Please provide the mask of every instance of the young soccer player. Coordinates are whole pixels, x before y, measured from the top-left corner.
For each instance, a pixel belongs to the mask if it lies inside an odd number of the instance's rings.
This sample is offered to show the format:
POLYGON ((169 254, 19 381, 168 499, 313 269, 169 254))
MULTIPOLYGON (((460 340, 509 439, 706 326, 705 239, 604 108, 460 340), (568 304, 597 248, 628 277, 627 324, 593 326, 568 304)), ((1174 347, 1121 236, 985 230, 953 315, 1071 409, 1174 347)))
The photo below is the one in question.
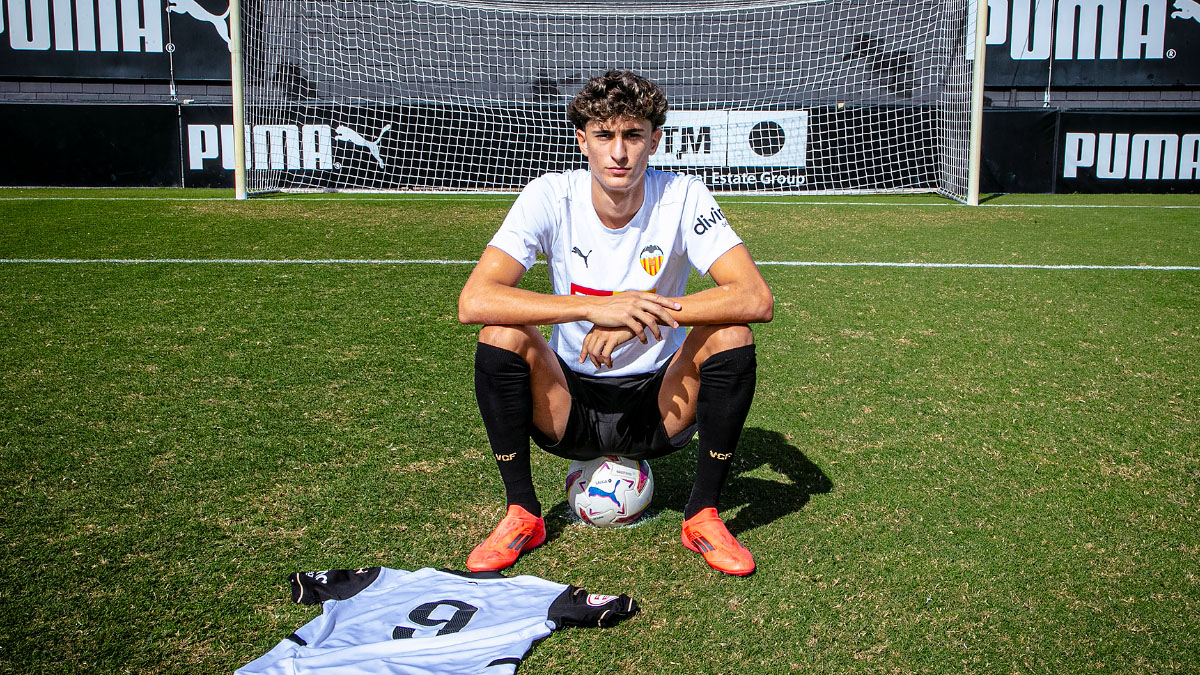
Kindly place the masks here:
POLYGON ((524 188, 464 286, 459 299, 459 321, 480 325, 475 365, 475 387, 482 418, 506 491, 508 512, 491 535, 471 552, 466 565, 476 571, 504 569, 545 540, 545 527, 530 470, 530 438, 548 452, 567 459, 588 459, 607 454, 649 460, 681 449, 699 432, 699 452, 695 480, 684 514, 681 539, 686 548, 700 552, 709 565, 727 574, 746 575, 755 570, 753 555, 727 531, 715 508, 754 393, 756 370, 754 336, 748 324, 772 320, 773 294, 701 179, 648 168, 649 160, 660 140, 668 102, 657 85, 631 72, 611 71, 588 81, 567 109, 589 169, 543 175, 524 188), (516 287, 539 253, 545 255, 554 288, 549 296, 516 287), (691 267, 712 277, 716 287, 684 295, 691 267), (537 327, 554 325, 548 344, 537 327))

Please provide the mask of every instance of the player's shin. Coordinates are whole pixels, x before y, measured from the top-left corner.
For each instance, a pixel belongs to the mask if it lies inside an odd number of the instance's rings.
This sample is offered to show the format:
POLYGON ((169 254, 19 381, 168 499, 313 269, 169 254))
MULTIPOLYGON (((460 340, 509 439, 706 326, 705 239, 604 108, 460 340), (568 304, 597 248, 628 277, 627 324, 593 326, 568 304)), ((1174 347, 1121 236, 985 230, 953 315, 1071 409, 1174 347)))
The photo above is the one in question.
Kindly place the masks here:
POLYGON ((541 507, 536 495, 530 467, 530 436, 533 408, 530 383, 530 367, 517 353, 479 342, 477 346, 475 365, 475 387, 478 404, 490 445, 505 487, 507 503, 519 505, 535 516, 541 516, 541 507))
POLYGON ((696 418, 699 448, 695 482, 684 513, 685 521, 709 506, 716 509, 743 426, 752 402, 756 380, 756 347, 752 344, 716 353, 700 365, 700 386, 696 407, 696 418))

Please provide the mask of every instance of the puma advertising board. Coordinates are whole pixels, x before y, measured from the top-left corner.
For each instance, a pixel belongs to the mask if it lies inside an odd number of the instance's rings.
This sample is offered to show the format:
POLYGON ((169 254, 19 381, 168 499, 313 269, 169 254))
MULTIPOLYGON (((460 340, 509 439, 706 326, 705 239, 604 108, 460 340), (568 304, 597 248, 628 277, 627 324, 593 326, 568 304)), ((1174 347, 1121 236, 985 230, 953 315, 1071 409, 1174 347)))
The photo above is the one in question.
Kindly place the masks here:
POLYGON ((1116 87, 1123 86, 1156 87, 1200 85, 1200 0, 988 0, 986 83, 988 87, 1116 87))
POLYGON ((0 77, 160 79, 192 80, 229 82, 230 76, 229 0, 0 0, 0 77))

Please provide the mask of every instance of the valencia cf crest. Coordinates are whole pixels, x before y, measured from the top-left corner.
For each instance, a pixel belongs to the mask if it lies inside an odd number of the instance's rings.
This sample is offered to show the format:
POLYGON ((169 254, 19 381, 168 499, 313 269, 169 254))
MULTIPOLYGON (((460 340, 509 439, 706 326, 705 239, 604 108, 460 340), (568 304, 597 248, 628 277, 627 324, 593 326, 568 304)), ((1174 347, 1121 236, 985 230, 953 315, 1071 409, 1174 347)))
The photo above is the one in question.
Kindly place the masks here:
POLYGON ((642 268, 650 275, 655 277, 661 268, 663 260, 663 252, 657 245, 649 245, 642 249, 640 253, 640 261, 642 268))

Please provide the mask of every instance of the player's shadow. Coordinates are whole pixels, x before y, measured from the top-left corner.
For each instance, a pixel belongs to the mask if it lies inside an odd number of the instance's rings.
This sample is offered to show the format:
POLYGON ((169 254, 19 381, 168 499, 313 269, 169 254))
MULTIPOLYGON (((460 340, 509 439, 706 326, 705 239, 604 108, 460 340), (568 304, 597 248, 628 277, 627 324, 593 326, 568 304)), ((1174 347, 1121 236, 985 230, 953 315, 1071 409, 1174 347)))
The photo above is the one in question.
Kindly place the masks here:
MULTIPOLYGON (((829 493, 833 488, 831 480, 797 448, 778 432, 755 428, 746 428, 743 432, 734 458, 729 478, 722 492, 720 507, 728 529, 735 535, 760 527, 801 509, 808 503, 812 495, 829 493), (742 507, 732 519, 724 516, 738 507, 742 507)), ((652 504, 645 515, 651 517, 667 509, 682 512, 690 495, 695 472, 698 444, 694 441, 682 450, 671 455, 650 461, 654 476, 655 491, 652 504)), ((564 526, 574 518, 564 500, 554 506, 546 521, 549 538, 554 539, 564 526)))
MULTIPOLYGON (((719 506, 723 514, 742 507, 733 518, 723 517, 730 532, 736 535, 770 523, 803 508, 813 495, 832 492, 833 484, 820 468, 778 432, 750 427, 743 430, 729 478, 723 489, 719 506)), ((685 450, 658 461, 664 465, 661 470, 655 467, 656 499, 661 507, 675 508, 682 512, 690 494, 695 471, 695 454, 699 449, 694 441, 685 450)))

